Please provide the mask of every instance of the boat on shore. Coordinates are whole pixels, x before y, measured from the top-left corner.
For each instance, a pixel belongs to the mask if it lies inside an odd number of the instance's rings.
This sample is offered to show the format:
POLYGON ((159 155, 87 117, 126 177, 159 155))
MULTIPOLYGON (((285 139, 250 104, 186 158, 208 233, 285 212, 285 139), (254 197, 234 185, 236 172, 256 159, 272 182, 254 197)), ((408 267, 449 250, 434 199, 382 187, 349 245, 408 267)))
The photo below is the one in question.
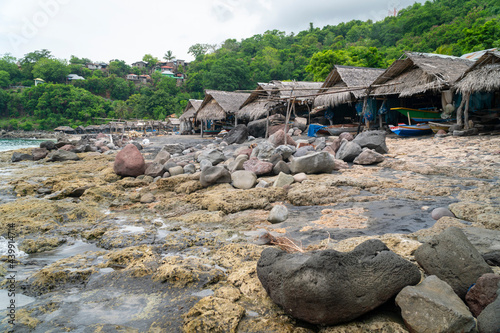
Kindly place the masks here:
POLYGON ((431 134, 432 132, 431 128, 430 128, 429 124, 421 123, 413 125, 402 124, 398 124, 397 126, 392 125, 388 125, 391 131, 399 136, 418 136, 422 135, 431 134))
POLYGON ((430 127, 433 133, 437 133, 439 130, 443 130, 447 132, 449 131, 449 129, 451 126, 457 124, 453 122, 428 122, 428 124, 430 127))
MULTIPOLYGON (((332 125, 324 127, 317 131, 317 133, 325 135, 335 136, 339 136, 341 133, 345 132, 354 133, 352 134, 357 133, 359 125, 360 124, 353 123, 351 124, 340 124, 332 125)), ((360 131, 362 131, 364 126, 360 126, 360 131)))
POLYGON ((420 109, 416 109, 401 107, 396 108, 392 108, 389 110, 394 110, 409 118, 413 122, 426 122, 430 121, 439 122, 443 121, 444 122, 450 119, 441 119, 441 111, 435 110, 420 109))

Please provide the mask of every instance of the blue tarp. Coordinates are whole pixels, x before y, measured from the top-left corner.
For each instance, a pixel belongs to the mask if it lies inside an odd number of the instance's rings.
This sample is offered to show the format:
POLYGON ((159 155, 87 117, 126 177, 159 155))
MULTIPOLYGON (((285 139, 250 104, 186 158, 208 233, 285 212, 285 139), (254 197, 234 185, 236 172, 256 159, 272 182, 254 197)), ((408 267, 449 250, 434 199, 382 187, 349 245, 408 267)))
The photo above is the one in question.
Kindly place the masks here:
POLYGON ((306 134, 310 137, 316 137, 316 135, 317 131, 327 126, 312 124, 310 124, 308 130, 308 134, 306 134))

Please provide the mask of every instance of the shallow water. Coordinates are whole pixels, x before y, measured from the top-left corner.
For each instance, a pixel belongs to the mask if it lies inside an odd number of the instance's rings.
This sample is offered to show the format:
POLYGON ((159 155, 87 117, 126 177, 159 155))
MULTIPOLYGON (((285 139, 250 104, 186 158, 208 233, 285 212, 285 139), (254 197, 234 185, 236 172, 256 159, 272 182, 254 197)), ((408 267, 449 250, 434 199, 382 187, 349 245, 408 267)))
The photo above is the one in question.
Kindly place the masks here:
POLYGON ((19 149, 24 148, 39 147, 40 143, 47 140, 29 139, 0 139, 0 152, 19 149))

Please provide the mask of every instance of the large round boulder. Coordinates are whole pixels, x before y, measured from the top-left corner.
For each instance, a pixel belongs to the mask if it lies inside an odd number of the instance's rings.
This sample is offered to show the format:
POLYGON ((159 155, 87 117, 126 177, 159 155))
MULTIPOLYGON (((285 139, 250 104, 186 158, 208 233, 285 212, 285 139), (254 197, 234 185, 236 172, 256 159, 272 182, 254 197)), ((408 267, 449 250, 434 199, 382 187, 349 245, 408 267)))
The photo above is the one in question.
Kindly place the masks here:
POLYGON ((248 136, 248 131, 247 127, 243 124, 241 124, 236 126, 228 132, 228 134, 222 140, 228 144, 234 144, 232 143, 240 144, 244 143, 247 140, 248 136))
POLYGON ((214 184, 223 183, 231 183, 232 179, 231 180, 231 175, 227 169, 221 166, 211 166, 213 167, 208 167, 203 170, 200 175, 200 182, 203 187, 207 187, 214 184))
POLYGON ((283 307, 284 311, 296 318, 315 324, 331 325, 352 320, 384 303, 407 286, 416 284, 422 279, 418 267, 388 249, 386 245, 379 240, 367 240, 350 252, 340 252, 333 250, 318 251, 307 253, 288 253, 276 248, 268 248, 263 251, 257 265, 257 275, 266 291, 273 301, 283 307))
POLYGON ((122 150, 118 152, 115 158, 114 167, 114 172, 118 175, 123 176, 127 176, 136 177, 140 175, 144 174, 146 168, 144 159, 138 148, 133 144, 127 144, 122 150))
POLYGON ((302 172, 308 174, 326 173, 330 173, 334 170, 335 162, 333 156, 326 152, 318 152, 296 158, 294 158, 290 164, 290 171, 294 174, 302 172))

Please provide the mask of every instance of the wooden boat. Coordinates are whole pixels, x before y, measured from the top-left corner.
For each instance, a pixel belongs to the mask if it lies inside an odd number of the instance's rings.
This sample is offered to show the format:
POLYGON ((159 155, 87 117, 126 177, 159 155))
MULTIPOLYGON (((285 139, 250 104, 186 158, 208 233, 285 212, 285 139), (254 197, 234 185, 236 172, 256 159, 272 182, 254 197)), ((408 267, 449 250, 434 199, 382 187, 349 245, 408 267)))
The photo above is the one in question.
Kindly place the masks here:
POLYGON ((438 122, 440 123, 434 122, 428 122, 429 125, 433 133, 437 133, 439 130, 443 130, 447 132, 449 131, 449 129, 451 126, 457 124, 453 122, 438 122))
POLYGON ((403 115, 408 117, 413 122, 425 122, 432 121, 436 122, 447 121, 447 119, 441 119, 441 112, 437 110, 416 109, 400 107, 396 108, 392 108, 389 110, 395 110, 399 112, 403 115))
MULTIPOLYGON (((334 136, 338 136, 342 133, 345 132, 354 133, 352 134, 357 133, 359 125, 360 124, 353 123, 351 124, 342 124, 332 125, 324 127, 317 131, 318 134, 329 135, 334 136)), ((360 126, 360 131, 362 131, 364 126, 360 126)))
POLYGON ((421 123, 413 125, 399 124, 397 126, 391 125, 389 125, 390 130, 394 133, 400 136, 418 136, 422 135, 431 134, 432 132, 431 128, 430 128, 429 124, 421 123))

